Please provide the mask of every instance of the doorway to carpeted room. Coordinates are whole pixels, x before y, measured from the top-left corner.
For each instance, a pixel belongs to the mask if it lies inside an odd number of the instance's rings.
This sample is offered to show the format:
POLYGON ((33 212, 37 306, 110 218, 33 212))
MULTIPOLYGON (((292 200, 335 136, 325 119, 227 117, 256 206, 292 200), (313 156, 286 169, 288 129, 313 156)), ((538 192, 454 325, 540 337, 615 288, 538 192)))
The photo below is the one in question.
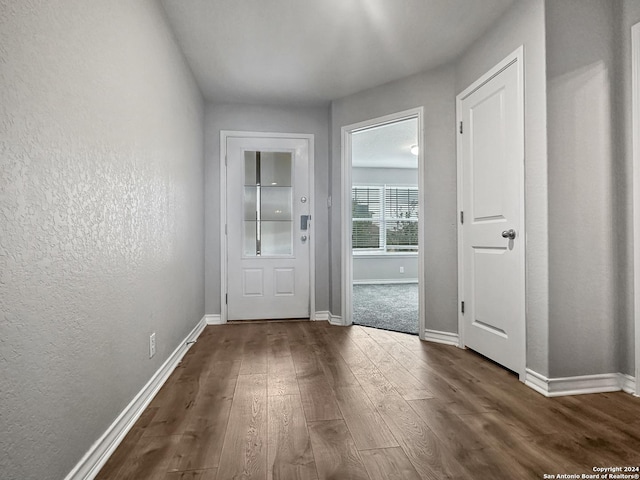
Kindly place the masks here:
POLYGON ((400 284, 353 284, 353 323, 360 325, 413 334, 418 334, 418 312, 419 308, 418 295, 418 283, 404 283, 400 284))

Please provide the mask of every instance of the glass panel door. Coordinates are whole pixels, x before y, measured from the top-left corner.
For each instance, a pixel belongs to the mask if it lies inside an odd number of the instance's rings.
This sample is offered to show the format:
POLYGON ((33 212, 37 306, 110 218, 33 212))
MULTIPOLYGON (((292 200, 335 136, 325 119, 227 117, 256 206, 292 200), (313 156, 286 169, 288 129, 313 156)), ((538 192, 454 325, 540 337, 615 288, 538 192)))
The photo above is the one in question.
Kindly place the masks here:
POLYGON ((293 214, 292 177, 293 169, 292 154, 288 152, 275 152, 245 151, 244 184, 244 221, 243 234, 244 256, 251 257, 280 256, 293 255, 293 214))

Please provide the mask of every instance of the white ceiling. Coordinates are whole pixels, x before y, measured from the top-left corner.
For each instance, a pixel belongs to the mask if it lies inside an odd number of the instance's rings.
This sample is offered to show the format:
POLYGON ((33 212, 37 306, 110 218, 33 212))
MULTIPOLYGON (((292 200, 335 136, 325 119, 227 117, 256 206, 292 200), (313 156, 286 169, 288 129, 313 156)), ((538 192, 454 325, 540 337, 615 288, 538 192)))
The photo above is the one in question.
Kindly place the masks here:
POLYGON ((161 0, 178 41, 206 98, 210 101, 292 105, 320 105, 341 97, 441 65, 456 58, 495 21, 515 0, 161 0))
POLYGON ((352 167, 385 168, 418 168, 418 158, 410 152, 411 146, 417 145, 417 119, 409 119, 357 132, 352 135, 352 167))

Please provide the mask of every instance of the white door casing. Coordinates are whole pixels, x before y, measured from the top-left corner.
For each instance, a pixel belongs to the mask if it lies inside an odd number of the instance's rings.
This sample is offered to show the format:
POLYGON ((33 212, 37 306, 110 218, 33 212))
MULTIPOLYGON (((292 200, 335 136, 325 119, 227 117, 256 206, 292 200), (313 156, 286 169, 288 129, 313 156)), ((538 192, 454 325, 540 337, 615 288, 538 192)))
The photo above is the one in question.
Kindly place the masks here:
POLYGON ((313 135, 273 134, 222 131, 221 148, 226 159, 223 180, 223 218, 227 229, 223 239, 222 320, 239 320, 313 317, 313 238, 311 225, 312 199, 312 169, 313 135), (307 227, 303 227, 301 216, 308 216, 307 227))
POLYGON ((341 127, 341 226, 342 230, 341 241, 341 280, 342 286, 341 317, 338 322, 342 325, 352 325, 353 269, 352 236, 352 152, 351 137, 353 133, 363 130, 412 118, 416 118, 418 123, 418 170, 419 210, 420 214, 418 236, 418 269, 419 337, 424 340, 426 327, 424 289, 424 246, 425 242, 423 221, 425 208, 424 201, 424 179, 425 173, 423 143, 424 134, 423 125, 423 106, 407 110, 341 127))
POLYGON ((633 213, 634 235, 634 299, 635 339, 635 394, 640 396, 640 23, 634 24, 631 31, 632 41, 632 130, 633 178, 633 213))
POLYGON ((458 199, 460 214, 458 235, 459 253, 459 298, 461 302, 459 314, 460 345, 468 347, 514 371, 524 380, 526 364, 525 227, 524 216, 524 111, 523 88, 523 51, 521 47, 457 97, 458 139, 458 199))

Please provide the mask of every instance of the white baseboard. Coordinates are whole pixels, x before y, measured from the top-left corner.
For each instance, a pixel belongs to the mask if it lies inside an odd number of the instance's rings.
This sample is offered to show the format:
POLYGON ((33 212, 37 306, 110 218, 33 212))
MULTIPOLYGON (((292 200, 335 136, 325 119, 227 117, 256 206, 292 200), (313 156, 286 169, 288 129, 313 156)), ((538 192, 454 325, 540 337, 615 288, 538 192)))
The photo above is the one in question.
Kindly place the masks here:
POLYGON ((205 317, 204 316, 207 325, 220 325, 226 323, 222 321, 221 316, 220 314, 206 314, 205 317))
POLYGON ((328 320, 331 325, 341 326, 345 325, 343 323, 342 317, 340 316, 334 315, 329 312, 329 316, 328 320))
POLYGON ((353 282, 354 285, 370 285, 393 284, 417 284, 419 279, 415 278, 416 279, 377 279, 355 280, 353 282))
POLYGON ((436 343, 457 346, 459 345, 459 335, 456 333, 439 331, 426 329, 425 331, 424 340, 436 343))
POLYGON ((312 320, 317 321, 329 321, 330 317, 330 312, 328 311, 319 311, 315 312, 315 315, 312 320))
POLYGON ((624 392, 637 396, 639 396, 636 389, 637 387, 636 380, 633 376, 625 374, 620 373, 621 387, 624 392))
POLYGON ((525 384, 545 396, 550 397, 585 394, 612 392, 622 390, 628 393, 635 393, 635 380, 630 376, 619 373, 600 374, 569 377, 553 378, 548 378, 530 369, 526 369, 525 384))
POLYGON ((176 367, 184 355, 206 326, 206 317, 203 317, 140 391, 120 414, 104 433, 91 447, 70 473, 66 476, 64 480, 93 480, 97 474, 154 397, 176 367))

